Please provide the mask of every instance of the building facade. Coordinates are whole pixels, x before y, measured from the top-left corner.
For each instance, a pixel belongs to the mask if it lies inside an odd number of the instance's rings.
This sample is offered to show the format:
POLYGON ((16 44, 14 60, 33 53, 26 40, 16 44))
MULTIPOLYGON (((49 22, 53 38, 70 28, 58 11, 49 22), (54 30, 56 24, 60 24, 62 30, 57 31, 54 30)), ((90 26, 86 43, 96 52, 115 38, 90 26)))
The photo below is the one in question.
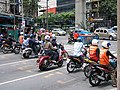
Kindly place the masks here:
POLYGON ((75 9, 75 0, 57 0, 57 7, 56 12, 58 13, 65 12, 75 9))
MULTIPOLYGON (((38 16, 39 16, 45 12, 46 12, 47 8, 47 0, 40 0, 42 1, 38 2, 38 7, 39 5, 38 10, 38 16)), ((48 12, 54 13, 55 14, 56 13, 57 1, 55 0, 48 0, 48 12)))
POLYGON ((0 13, 3 13, 1 12, 5 13, 9 13, 10 11, 10 7, 9 0, 0 0, 0 13))

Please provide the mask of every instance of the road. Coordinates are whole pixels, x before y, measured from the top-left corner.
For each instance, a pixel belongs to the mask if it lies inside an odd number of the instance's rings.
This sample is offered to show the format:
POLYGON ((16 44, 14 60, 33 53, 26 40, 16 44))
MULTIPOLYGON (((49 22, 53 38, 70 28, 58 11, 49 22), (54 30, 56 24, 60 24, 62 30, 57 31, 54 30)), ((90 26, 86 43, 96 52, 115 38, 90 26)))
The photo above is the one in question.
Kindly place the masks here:
MULTIPOLYGON (((64 67, 59 68, 57 67, 53 67, 49 69, 46 71, 40 71, 36 65, 36 60, 39 58, 26 59, 22 59, 21 55, 20 54, 16 55, 12 53, 8 54, 2 54, 0 51, 0 90, 74 90, 72 89, 77 90, 110 90, 114 88, 110 85, 112 83, 110 82, 105 82, 101 84, 101 85, 97 87, 93 87, 89 84, 88 79, 86 79, 84 75, 82 70, 79 70, 73 73, 71 73, 69 74, 66 69, 66 61, 63 66, 64 67)), ((67 44, 67 36, 59 36, 58 38, 57 36, 57 40, 60 44, 60 42, 64 43, 65 47, 69 54, 72 54, 73 49, 73 45, 71 44, 72 45, 67 44)), ((113 50, 115 54, 117 49, 117 45, 116 41, 112 41, 111 44, 112 44, 111 49, 112 52, 113 50)), ((100 44, 101 44, 102 40, 100 40, 100 44)), ((101 48, 101 45, 99 45, 100 46, 101 48)))

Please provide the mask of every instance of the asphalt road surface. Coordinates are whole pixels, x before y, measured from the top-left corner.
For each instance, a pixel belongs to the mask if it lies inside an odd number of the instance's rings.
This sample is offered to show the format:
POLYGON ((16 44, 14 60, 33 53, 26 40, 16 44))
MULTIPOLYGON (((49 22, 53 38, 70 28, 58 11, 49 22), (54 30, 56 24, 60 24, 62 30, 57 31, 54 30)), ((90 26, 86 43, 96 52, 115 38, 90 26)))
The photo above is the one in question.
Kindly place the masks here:
MULTIPOLYGON (((2 54, 4 53, 0 52, 0 90, 110 90, 114 89, 111 85, 111 81, 107 82, 105 82, 101 83, 101 85, 97 87, 93 87, 89 84, 88 80, 84 75, 82 69, 79 70, 73 73, 68 73, 66 69, 66 62, 64 62, 64 65, 60 68, 59 68, 56 66, 54 66, 45 71, 40 71, 36 65, 36 60, 39 58, 23 59, 20 54, 16 55, 12 53, 6 54, 2 54)), ((67 45, 67 36, 60 36, 56 38, 59 43, 64 43, 65 49, 69 52, 67 53, 72 54, 73 50, 73 44, 69 45, 68 43, 67 45)), ((114 53, 116 53, 117 48, 117 44, 116 41, 112 41, 111 43, 112 45, 110 50, 114 53)), ((100 44, 101 44, 102 40, 100 40, 100 44)), ((101 45, 99 45, 100 46, 101 48, 101 45)))

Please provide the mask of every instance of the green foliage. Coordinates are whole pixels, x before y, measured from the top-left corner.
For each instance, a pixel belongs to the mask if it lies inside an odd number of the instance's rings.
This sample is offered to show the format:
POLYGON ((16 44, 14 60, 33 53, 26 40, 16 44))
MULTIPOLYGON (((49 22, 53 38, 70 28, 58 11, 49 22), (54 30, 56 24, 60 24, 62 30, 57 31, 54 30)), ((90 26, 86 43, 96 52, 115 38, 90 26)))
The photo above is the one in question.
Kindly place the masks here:
POLYGON ((113 17, 112 16, 118 15, 117 14, 117 0, 101 0, 100 6, 99 10, 100 8, 100 13, 105 16, 109 19, 113 17))
POLYGON ((35 18, 36 15, 38 10, 39 9, 37 8, 41 6, 38 6, 38 1, 40 0, 23 0, 23 4, 24 12, 25 16, 30 16, 35 18))
MULTIPOLYGON (((75 20, 75 11, 69 11, 71 12, 67 12, 57 13, 59 14, 48 13, 48 21, 49 25, 60 25, 61 27, 65 25, 70 25, 67 23, 69 23, 75 20)), ((41 22, 46 19, 46 14, 43 14, 37 18, 37 22, 38 21, 37 23, 43 23, 41 22)))

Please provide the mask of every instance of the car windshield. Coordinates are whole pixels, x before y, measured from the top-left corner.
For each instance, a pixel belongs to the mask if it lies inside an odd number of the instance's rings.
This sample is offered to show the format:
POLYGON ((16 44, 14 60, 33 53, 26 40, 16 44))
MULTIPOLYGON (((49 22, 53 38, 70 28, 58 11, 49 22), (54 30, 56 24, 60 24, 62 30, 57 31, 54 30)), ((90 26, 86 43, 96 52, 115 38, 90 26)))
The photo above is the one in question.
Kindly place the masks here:
POLYGON ((113 33, 115 33, 115 31, 110 29, 109 28, 108 32, 113 33))

